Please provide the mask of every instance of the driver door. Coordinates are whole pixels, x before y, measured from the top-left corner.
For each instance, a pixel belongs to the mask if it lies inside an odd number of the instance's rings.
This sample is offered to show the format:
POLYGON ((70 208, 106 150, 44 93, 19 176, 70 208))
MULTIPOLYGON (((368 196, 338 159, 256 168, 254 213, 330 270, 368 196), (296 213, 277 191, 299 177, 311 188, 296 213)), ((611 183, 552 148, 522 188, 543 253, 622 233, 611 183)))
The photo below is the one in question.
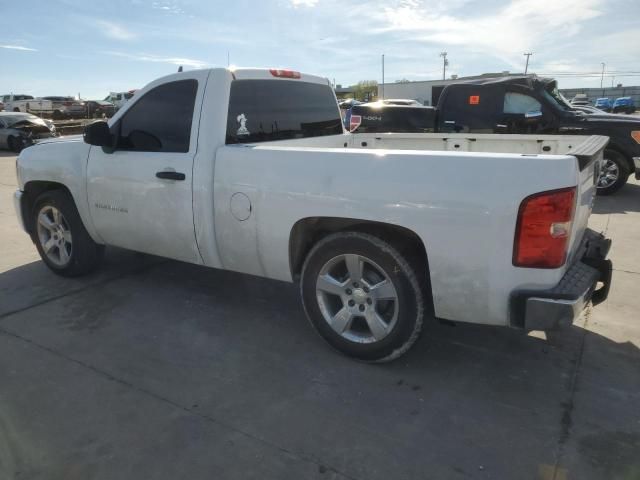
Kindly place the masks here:
POLYGON ((192 200, 192 173, 197 144, 198 122, 207 72, 195 72, 191 74, 183 73, 174 81, 148 87, 131 100, 131 106, 109 127, 115 138, 115 151, 93 145, 90 150, 87 169, 87 187, 89 208, 95 229, 106 244, 194 263, 202 263, 195 239, 192 200))

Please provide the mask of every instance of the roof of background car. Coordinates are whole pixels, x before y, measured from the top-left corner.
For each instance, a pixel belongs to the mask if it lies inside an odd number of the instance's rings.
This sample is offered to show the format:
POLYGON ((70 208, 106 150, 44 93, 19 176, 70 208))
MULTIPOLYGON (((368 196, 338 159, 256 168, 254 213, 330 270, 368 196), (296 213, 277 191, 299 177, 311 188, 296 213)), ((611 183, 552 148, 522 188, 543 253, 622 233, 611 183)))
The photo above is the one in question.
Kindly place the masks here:
POLYGON ((466 80, 461 80, 454 84, 477 85, 504 84, 516 84, 531 87, 533 83, 541 83, 545 84, 556 81, 554 79, 545 77, 539 77, 536 75, 521 75, 515 76, 503 76, 466 80))
POLYGON ((436 108, 432 106, 416 105, 404 105, 390 104, 386 104, 379 102, 372 102, 353 106, 352 109, 362 109, 360 108, 369 109, 423 109, 429 109, 433 110, 436 108))
POLYGON ((28 117, 41 118, 30 113, 20 112, 0 112, 0 117, 19 117, 30 118, 28 117))

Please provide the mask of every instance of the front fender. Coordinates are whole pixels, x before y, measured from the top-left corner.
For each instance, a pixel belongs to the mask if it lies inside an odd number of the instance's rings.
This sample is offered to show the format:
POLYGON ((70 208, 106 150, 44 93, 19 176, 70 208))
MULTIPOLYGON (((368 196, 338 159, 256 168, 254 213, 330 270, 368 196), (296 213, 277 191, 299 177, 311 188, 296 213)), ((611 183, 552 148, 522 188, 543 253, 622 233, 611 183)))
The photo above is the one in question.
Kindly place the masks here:
POLYGON ((38 182, 44 182, 58 184, 67 189, 73 198, 84 225, 91 237, 98 243, 104 243, 95 230, 87 203, 86 178, 88 155, 91 147, 83 142, 80 137, 62 138, 36 144, 23 150, 17 159, 19 188, 23 191, 29 191, 29 185, 38 182))

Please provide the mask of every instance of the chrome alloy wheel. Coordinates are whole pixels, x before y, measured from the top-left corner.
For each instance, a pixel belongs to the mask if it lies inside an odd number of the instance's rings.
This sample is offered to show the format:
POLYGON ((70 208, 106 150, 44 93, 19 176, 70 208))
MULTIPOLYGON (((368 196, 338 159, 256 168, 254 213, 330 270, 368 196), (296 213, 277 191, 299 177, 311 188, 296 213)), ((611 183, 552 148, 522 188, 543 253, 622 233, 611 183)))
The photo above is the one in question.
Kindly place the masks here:
POLYGON ((347 340, 358 343, 373 343, 384 339, 392 330, 398 318, 399 301, 397 292, 387 273, 373 261, 363 256, 355 254, 343 254, 330 259, 321 269, 316 282, 316 296, 320 310, 325 320, 333 330, 347 340))
POLYGON ((68 223, 62 214, 57 208, 50 205, 45 205, 39 212, 37 218, 37 236, 43 251, 49 260, 56 266, 63 267, 67 265, 71 259, 72 249, 72 238, 68 223))
POLYGON ((618 165, 610 159, 604 159, 604 165, 601 170, 600 175, 598 179, 598 188, 607 188, 613 185, 618 179, 620 174, 618 165))

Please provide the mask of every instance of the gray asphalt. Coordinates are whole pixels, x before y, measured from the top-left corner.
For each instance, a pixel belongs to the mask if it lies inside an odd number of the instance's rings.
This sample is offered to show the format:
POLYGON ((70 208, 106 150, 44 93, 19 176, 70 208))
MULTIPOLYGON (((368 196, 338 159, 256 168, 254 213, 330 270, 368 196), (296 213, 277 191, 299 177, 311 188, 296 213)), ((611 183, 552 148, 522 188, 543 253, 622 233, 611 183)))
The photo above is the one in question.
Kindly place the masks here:
POLYGON ((467 325, 448 326, 431 321, 412 351, 394 364, 375 366, 354 362, 331 351, 307 325, 294 285, 209 269, 110 248, 102 271, 82 279, 62 279, 50 273, 40 261, 30 239, 19 230, 10 199, 16 185, 13 155, 0 154, 0 471, 0 479, 86 480, 91 479, 475 479, 640 479, 640 332, 636 302, 640 296, 640 182, 633 181, 614 197, 598 198, 591 226, 613 238, 614 282, 609 301, 587 312, 573 328, 546 339, 543 333, 525 335, 514 330, 467 325))

